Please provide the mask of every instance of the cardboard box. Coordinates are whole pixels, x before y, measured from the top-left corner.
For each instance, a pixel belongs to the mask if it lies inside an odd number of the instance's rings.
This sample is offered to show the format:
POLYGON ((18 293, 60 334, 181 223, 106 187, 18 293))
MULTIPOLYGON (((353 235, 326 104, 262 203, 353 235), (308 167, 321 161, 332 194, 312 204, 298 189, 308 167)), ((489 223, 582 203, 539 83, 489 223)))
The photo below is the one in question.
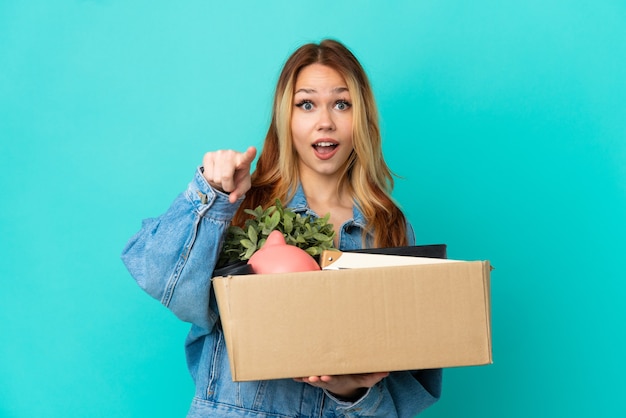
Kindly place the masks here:
POLYGON ((463 366, 488 364, 492 362, 490 318, 490 266, 488 261, 463 262, 276 274, 216 277, 213 281, 227 346, 233 380, 238 381, 274 379, 318 375, 331 375, 463 366))

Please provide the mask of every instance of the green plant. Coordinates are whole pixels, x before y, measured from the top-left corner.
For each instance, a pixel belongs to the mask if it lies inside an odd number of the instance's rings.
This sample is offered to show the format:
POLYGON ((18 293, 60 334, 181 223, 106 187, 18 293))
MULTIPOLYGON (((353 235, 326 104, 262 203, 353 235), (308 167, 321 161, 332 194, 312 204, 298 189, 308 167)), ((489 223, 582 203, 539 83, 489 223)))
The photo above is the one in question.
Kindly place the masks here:
POLYGON ((318 257, 324 250, 333 248, 333 242, 334 232, 332 224, 328 223, 330 213, 320 219, 309 215, 303 216, 283 207, 279 199, 277 199, 274 206, 264 209, 260 206, 253 210, 245 209, 246 213, 253 217, 247 219, 243 228, 234 225, 228 228, 222 251, 218 263, 219 267, 241 260, 248 260, 256 251, 262 247, 270 233, 274 230, 282 231, 287 244, 294 245, 304 250, 313 257, 318 257))

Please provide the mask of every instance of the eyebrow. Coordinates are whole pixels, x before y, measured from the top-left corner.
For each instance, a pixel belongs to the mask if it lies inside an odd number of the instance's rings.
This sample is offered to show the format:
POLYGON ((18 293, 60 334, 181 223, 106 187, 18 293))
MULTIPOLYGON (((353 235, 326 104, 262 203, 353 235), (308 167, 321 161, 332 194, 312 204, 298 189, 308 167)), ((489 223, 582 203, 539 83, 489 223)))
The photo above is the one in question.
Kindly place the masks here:
MULTIPOLYGON (((305 88, 300 88, 293 94, 302 93, 313 94, 317 92, 315 89, 305 88)), ((346 87, 342 86, 340 87, 336 87, 331 90, 331 92, 336 93, 340 93, 347 92, 350 90, 346 87)))

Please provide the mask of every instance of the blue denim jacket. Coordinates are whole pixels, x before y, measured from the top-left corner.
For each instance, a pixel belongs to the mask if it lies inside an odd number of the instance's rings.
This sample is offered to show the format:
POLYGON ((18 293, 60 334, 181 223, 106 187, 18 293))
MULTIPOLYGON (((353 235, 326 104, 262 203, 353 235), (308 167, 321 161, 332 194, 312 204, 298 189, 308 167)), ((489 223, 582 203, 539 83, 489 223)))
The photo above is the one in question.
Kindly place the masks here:
MULTIPOLYGON (((378 417, 412 417, 435 402, 439 398, 441 389, 441 369, 407 372, 394 372, 370 389, 355 403, 341 401, 322 389, 290 379, 233 383, 216 303, 211 286, 211 275, 221 250, 221 242, 235 212, 241 203, 231 204, 226 195, 211 188, 198 170, 186 191, 178 196, 166 213, 155 219, 144 220, 141 230, 129 240, 122 254, 122 260, 139 285, 181 319, 192 324, 186 343, 187 361, 196 389, 188 417, 378 417)), ((353 219, 342 225, 339 237, 339 248, 345 250, 362 248, 361 233, 366 221, 355 207, 353 219)), ((287 206, 299 212, 311 213, 301 188, 287 206)), ((413 229, 409 227, 409 242, 414 243, 413 229)))

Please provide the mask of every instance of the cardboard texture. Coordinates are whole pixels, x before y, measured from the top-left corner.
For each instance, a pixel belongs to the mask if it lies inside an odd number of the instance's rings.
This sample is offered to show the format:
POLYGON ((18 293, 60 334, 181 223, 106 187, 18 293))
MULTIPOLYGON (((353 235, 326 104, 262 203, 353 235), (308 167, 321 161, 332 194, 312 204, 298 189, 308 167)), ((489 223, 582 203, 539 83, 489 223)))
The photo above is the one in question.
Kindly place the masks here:
POLYGON ((490 295, 490 267, 487 261, 449 263, 260 275, 214 277, 213 284, 220 312, 231 368, 232 378, 236 381, 260 380, 318 375, 331 375, 491 364, 490 295))

